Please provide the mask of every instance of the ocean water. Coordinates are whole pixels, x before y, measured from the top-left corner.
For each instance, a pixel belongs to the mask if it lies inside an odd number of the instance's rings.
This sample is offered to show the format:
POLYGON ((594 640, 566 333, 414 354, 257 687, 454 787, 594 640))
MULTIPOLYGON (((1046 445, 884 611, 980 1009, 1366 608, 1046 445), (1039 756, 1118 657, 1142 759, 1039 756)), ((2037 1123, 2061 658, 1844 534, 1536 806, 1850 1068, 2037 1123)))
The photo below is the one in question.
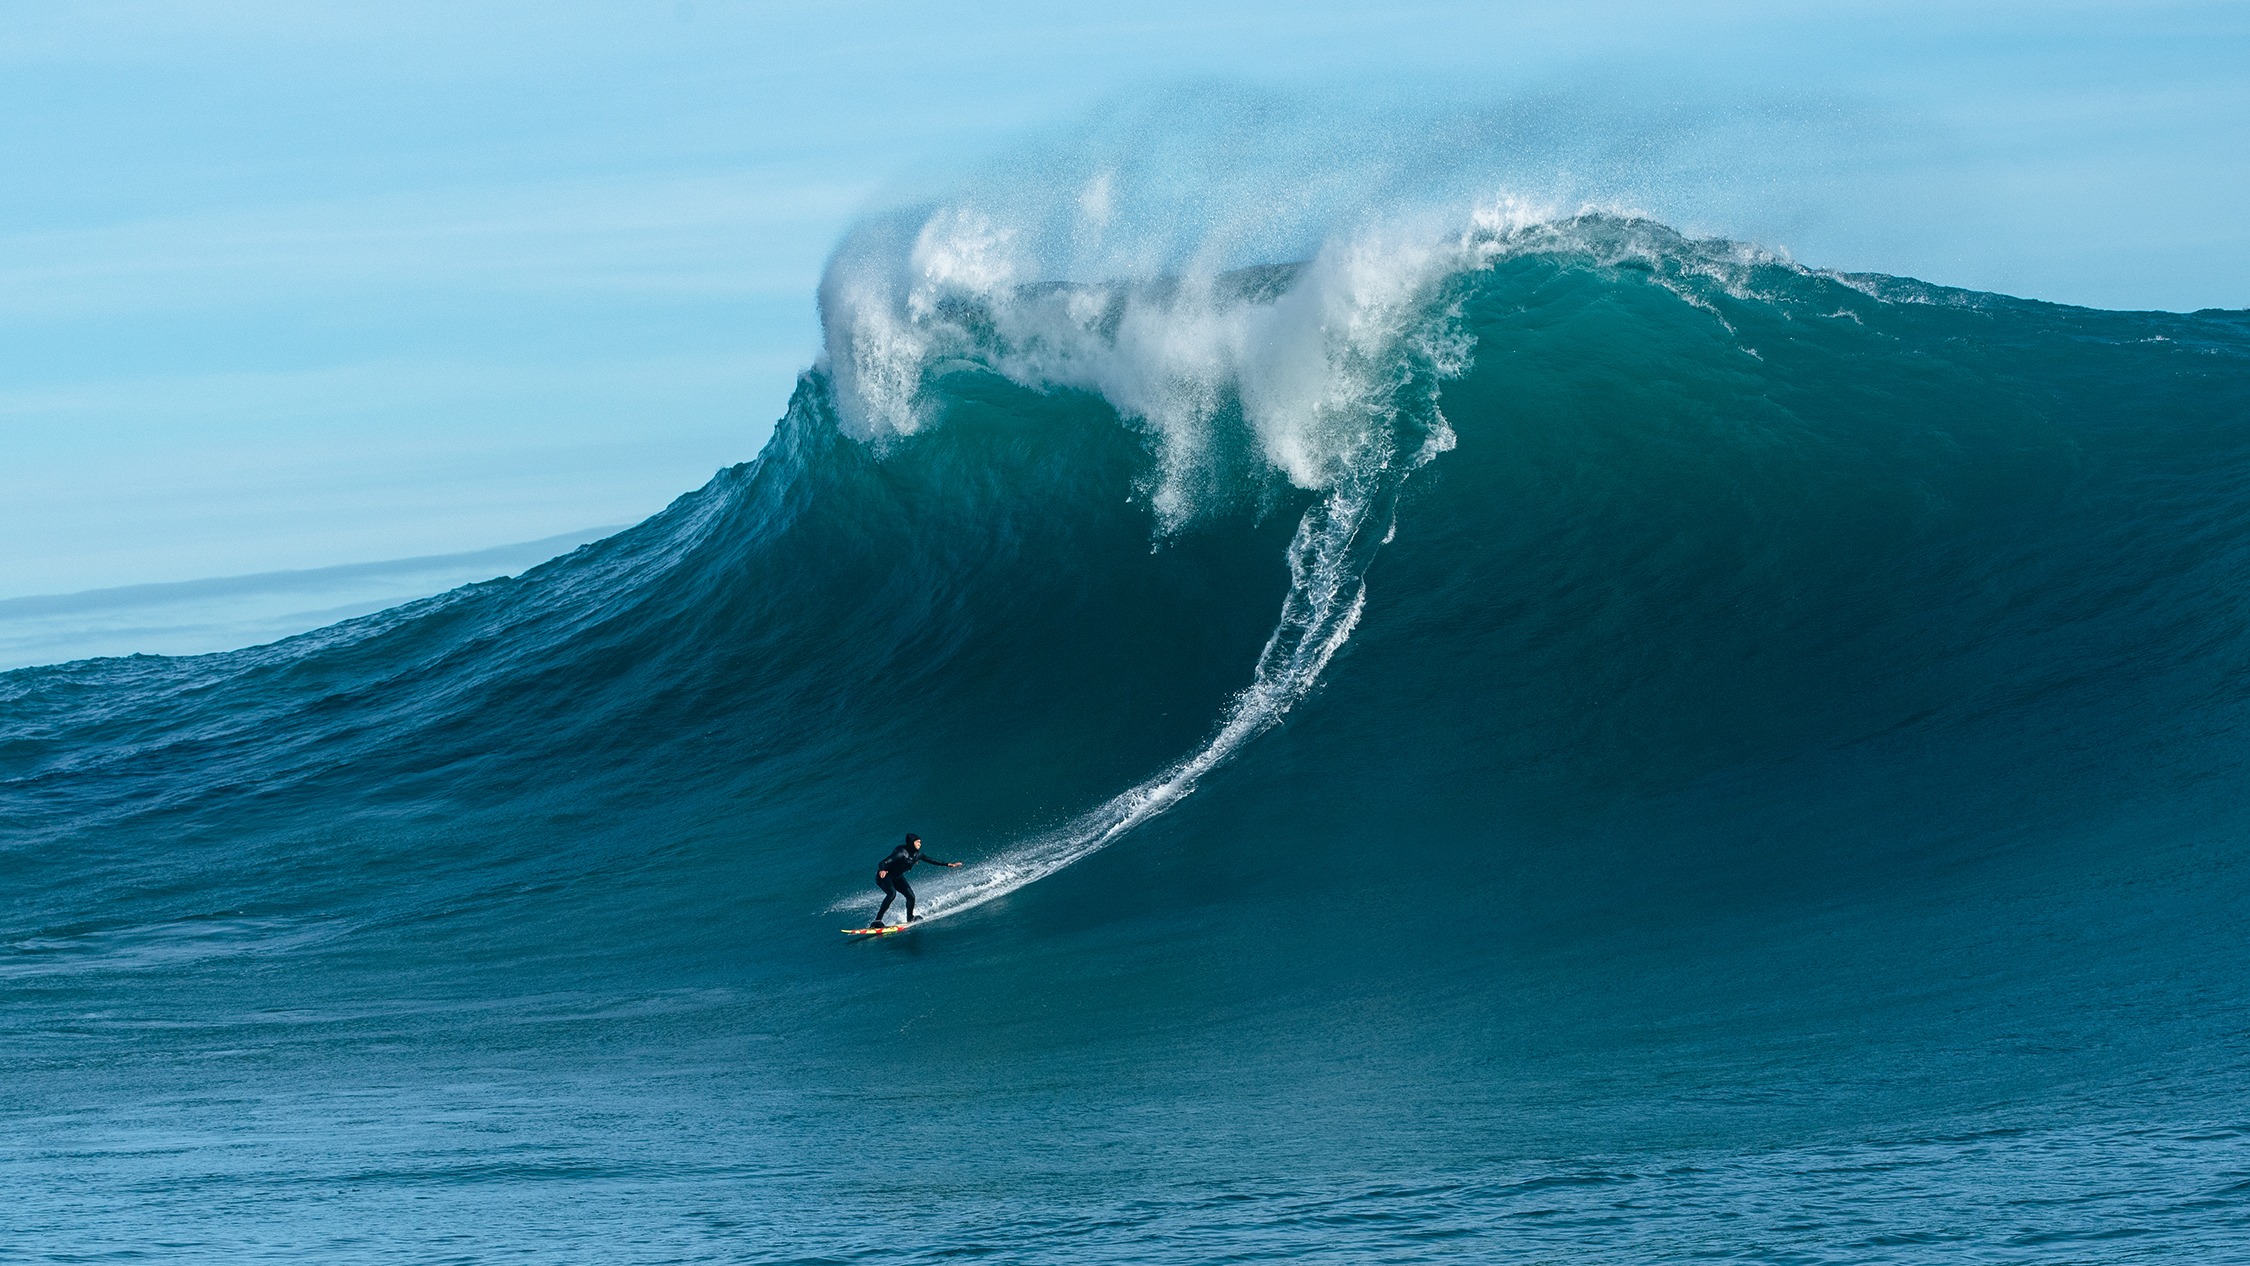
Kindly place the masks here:
POLYGON ((2250 1260, 2250 809, 2250 312, 2100 312, 1802 266, 1628 216, 1492 213, 1421 233, 1338 232, 1298 259, 1104 280, 1028 271, 989 220, 944 207, 873 226, 842 248, 821 293, 828 340, 765 449, 646 522, 531 570, 243 651, 85 661, 0 674, 0 1259, 43 1262, 1692 1261, 1959 1263, 2250 1260), (919 882, 930 922, 877 943, 837 935, 869 916, 874 862, 909 828, 966 866, 919 882))

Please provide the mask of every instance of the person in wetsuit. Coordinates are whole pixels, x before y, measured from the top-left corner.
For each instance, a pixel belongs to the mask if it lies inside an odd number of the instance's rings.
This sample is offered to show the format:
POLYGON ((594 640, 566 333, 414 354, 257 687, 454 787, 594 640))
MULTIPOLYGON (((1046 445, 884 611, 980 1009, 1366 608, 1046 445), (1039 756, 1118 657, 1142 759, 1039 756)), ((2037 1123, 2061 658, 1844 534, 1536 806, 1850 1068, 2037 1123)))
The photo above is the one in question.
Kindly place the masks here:
POLYGON ((918 835, 908 832, 903 843, 892 851, 879 866, 875 879, 885 895, 875 917, 869 926, 874 929, 884 926, 884 917, 896 897, 903 896, 905 900, 905 918, 908 923, 915 921, 915 894, 905 879, 905 873, 920 861, 956 869, 963 864, 957 861, 949 862, 925 856, 921 853, 922 842, 918 835))

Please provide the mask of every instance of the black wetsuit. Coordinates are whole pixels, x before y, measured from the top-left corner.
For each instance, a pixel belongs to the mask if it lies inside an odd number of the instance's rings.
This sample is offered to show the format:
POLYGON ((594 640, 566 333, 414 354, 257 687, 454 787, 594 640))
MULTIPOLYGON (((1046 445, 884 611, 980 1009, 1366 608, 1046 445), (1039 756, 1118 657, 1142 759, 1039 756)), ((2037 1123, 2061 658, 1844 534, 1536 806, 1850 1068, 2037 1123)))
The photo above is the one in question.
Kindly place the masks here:
POLYGON ((911 922, 914 918, 915 894, 905 879, 905 872, 919 861, 942 866, 952 864, 928 856, 902 844, 893 850, 879 866, 877 882, 886 895, 873 921, 880 924, 896 897, 904 896, 906 919, 911 922))

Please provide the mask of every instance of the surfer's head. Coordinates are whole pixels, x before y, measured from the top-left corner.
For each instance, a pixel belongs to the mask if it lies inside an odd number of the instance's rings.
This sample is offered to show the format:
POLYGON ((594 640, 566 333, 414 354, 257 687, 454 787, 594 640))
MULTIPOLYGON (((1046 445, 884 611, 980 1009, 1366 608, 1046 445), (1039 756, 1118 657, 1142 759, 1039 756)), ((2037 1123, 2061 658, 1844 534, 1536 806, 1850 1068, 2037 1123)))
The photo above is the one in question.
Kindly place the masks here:
POLYGON ((912 833, 906 833, 904 842, 906 847, 918 851, 921 847, 922 842, 920 837, 916 834, 912 833))

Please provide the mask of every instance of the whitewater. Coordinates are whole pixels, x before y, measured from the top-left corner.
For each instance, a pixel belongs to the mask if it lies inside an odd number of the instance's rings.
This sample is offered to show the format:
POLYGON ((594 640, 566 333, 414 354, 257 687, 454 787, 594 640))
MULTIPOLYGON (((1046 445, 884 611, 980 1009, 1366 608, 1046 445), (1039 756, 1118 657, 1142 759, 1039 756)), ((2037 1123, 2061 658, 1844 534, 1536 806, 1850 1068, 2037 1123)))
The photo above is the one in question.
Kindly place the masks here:
POLYGON ((11 1252, 27 1260, 792 1262, 981 1257, 1007 1261, 2223 1261, 2250 1258, 2243 776, 2250 709, 2250 313, 2109 313, 1802 265, 1775 249, 1682 230, 1633 200, 1487 177, 1473 196, 1381 168, 1276 201, 1271 173, 1210 177, 1077 154, 872 213, 839 244, 818 292, 825 339, 764 449, 647 521, 536 568, 265 645, 205 656, 108 658, 0 673, 0 1164, 11 1252), (929 884, 930 926, 871 944, 836 935, 901 830, 972 864, 929 884))

